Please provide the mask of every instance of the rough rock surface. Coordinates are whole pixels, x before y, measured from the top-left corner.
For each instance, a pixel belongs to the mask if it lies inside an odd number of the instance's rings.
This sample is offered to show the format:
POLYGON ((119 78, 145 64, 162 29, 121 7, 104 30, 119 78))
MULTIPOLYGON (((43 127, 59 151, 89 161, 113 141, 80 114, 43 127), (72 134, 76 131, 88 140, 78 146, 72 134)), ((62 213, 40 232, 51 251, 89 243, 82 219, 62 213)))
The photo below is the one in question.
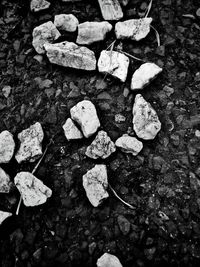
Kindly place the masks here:
POLYGON ((83 176, 83 186, 86 192, 86 194, 89 200, 94 207, 96 207, 100 205, 104 199, 108 198, 109 195, 106 190, 108 186, 107 174, 107 170, 105 165, 101 164, 97 165, 95 165, 95 167, 91 169, 84 175, 83 176))
POLYGON ((75 32, 79 23, 78 19, 72 14, 58 14, 60 15, 55 15, 54 22, 54 24, 58 30, 61 30, 69 32, 75 32))
POLYGON ((116 151, 115 145, 105 131, 99 131, 96 137, 89 147, 87 147, 86 154, 89 157, 95 159, 100 158, 104 159, 108 157, 114 152, 116 151))
POLYGON ((35 206, 40 205, 46 202, 47 198, 51 197, 52 193, 51 189, 44 185, 42 181, 35 177, 32 173, 28 172, 20 172, 15 176, 14 180, 15 184, 21 195, 25 206, 35 206))
POLYGON ((79 46, 72 42, 68 42, 66 41, 61 43, 53 44, 45 44, 44 47, 47 52, 47 58, 48 56, 50 62, 56 64, 66 67, 85 70, 95 70, 96 68, 96 60, 94 52, 87 48, 82 46, 79 46))
POLYGON ((78 25, 78 34, 77 38, 76 43, 81 44, 90 44, 95 42, 104 40, 106 36, 106 34, 112 30, 112 25, 106 21, 98 22, 91 22, 87 21, 78 25))
POLYGON ((121 22, 117 22, 115 26, 115 30, 116 38, 119 39, 129 39, 133 40, 138 41, 146 37, 147 35, 150 31, 150 25, 152 21, 152 18, 143 18, 141 19, 132 19, 121 22))
POLYGON ((120 5, 118 1, 119 0, 98 0, 102 15, 105 21, 106 20, 118 20, 122 18, 123 17, 123 13, 120 5))
POLYGON ((154 63, 144 63, 135 71, 132 77, 131 84, 131 89, 134 90, 142 89, 143 88, 149 84, 151 80, 155 79, 157 75, 161 72, 162 72, 162 68, 161 68, 154 63))
POLYGON ((90 136, 96 132, 100 125, 100 122, 97 115, 96 109, 94 105, 91 101, 87 100, 83 100, 70 109, 71 118, 77 122, 81 127, 83 133, 86 138, 90 137, 90 136))
POLYGON ((59 38, 61 35, 55 26, 51 21, 47 21, 49 22, 44 23, 37 27, 35 27, 32 34, 33 38, 32 44, 38 54, 43 54, 45 53, 44 44, 51 43, 59 38))
POLYGON ((31 11, 36 12, 38 12, 49 8, 50 4, 51 3, 45 0, 31 0, 30 7, 31 11))
POLYGON ((109 253, 104 253, 97 261, 97 267, 122 267, 122 265, 119 260, 116 256, 109 253))
POLYGON ((11 214, 13 213, 3 211, 0 211, 0 226, 4 220, 13 215, 11 214))
POLYGON ((113 76, 119 79, 123 82, 125 82, 127 76, 129 63, 129 58, 123 54, 116 51, 109 51, 103 50, 100 55, 98 62, 98 66, 99 72, 106 73, 108 73, 113 76))
POLYGON ((5 130, 0 133, 0 163, 8 163, 11 159, 13 155, 15 147, 15 143, 13 137, 13 136, 9 131, 5 130))
POLYGON ((130 136, 126 134, 124 134, 124 135, 117 139, 115 143, 115 145, 121 149, 122 151, 126 153, 130 153, 135 156, 141 151, 143 147, 143 143, 138 140, 137 139, 137 138, 130 136))
POLYGON ((10 177, 1 167, 0 170, 0 193, 9 193, 11 189, 13 184, 12 183, 10 179, 10 177))
POLYGON ((20 141, 21 142, 20 147, 18 151, 15 156, 16 159, 18 163, 21 163, 22 161, 26 161, 30 160, 32 162, 42 155, 42 148, 41 143, 44 137, 44 135, 42 127, 40 123, 38 122, 34 123, 36 124, 30 126, 29 128, 24 130, 20 133, 18 134, 18 138, 20 141))
POLYGON ((138 137, 143 139, 146 140, 154 139, 157 134, 160 130, 161 128, 161 124, 158 117, 156 112, 148 102, 143 98, 141 94, 137 94, 135 98, 135 101, 133 107, 133 128, 138 137))
POLYGON ((63 126, 62 126, 66 137, 67 139, 68 140, 79 139, 83 138, 83 136, 79 129, 76 126, 73 121, 69 118, 68 118, 63 126))

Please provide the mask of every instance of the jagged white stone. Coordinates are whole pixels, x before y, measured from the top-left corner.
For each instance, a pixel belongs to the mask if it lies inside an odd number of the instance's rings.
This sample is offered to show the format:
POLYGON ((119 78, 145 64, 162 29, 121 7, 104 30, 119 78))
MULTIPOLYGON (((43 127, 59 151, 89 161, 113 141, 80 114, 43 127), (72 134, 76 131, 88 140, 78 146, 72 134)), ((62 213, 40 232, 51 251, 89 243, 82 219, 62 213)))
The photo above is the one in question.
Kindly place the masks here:
POLYGON ((62 126, 66 137, 67 139, 68 140, 79 139, 83 138, 83 136, 79 129, 76 126, 73 121, 69 118, 68 118, 63 126, 62 126))
POLYGON ((135 98, 135 101, 133 107, 133 128, 138 137, 141 138, 145 140, 149 140, 154 139, 158 132, 159 132, 161 128, 161 124, 158 117, 156 112, 148 102, 143 98, 141 94, 137 94, 135 98))
POLYGON ((123 82, 125 82, 127 76, 129 63, 129 58, 123 54, 116 51, 109 51, 103 50, 100 55, 98 62, 98 66, 99 72, 106 73, 108 73, 113 76, 118 78, 119 79, 123 82))
POLYGON ((52 193, 52 190, 45 185, 44 184, 44 183, 34 176, 32 173, 28 172, 20 172, 19 174, 18 172, 14 179, 15 184, 21 195, 25 206, 35 206, 40 205, 46 202, 47 198, 51 197, 52 193))
POLYGON ((45 0, 31 0, 30 7, 31 11, 36 12, 38 12, 49 8, 50 4, 51 3, 45 0))
POLYGON ((154 63, 152 63, 148 62, 150 63, 145 63, 140 66, 134 73, 132 77, 131 84, 131 89, 134 90, 142 89, 146 86, 151 82, 151 80, 155 79, 157 75, 161 72, 162 72, 162 68, 161 68, 154 63))
POLYGON ((95 167, 91 169, 84 175, 83 176, 83 186, 86 192, 86 194, 89 200, 94 207, 96 207, 100 205, 104 199, 108 198, 109 195, 107 191, 106 190, 108 186, 107 174, 107 170, 105 165, 101 164, 97 165, 95 165, 95 167))
POLYGON ((89 147, 88 145, 85 155, 86 154, 89 157, 95 159, 100 158, 104 159, 108 157, 114 152, 116 151, 115 145, 105 131, 99 131, 96 137, 89 147))
POLYGON ((107 33, 111 31, 112 27, 112 25, 106 21, 98 22, 91 22, 87 21, 78 25, 78 34, 77 38, 76 43, 81 44, 90 44, 95 42, 100 41, 105 39, 107 33))
POLYGON ((87 100, 83 100, 70 109, 71 118, 78 123, 81 127, 83 133, 86 138, 90 137, 90 136, 96 132, 100 125, 100 122, 97 115, 96 109, 94 105, 91 101, 87 100))
POLYGON ((58 14, 60 15, 55 15, 54 21, 54 25, 55 25, 57 29, 69 32, 75 32, 79 23, 78 19, 72 14, 58 14))
POLYGON ((20 133, 18 134, 18 138, 20 141, 21 142, 20 147, 18 151, 15 156, 16 159, 18 163, 21 163, 22 161, 26 161, 30 160, 32 162, 42 155, 42 148, 41 143, 44 137, 44 135, 41 124, 38 122, 35 123, 35 124, 24 130, 20 133))
POLYGON ((13 213, 3 211, 0 211, 0 226, 4 220, 13 215, 11 214, 13 213))
POLYGON ((11 159, 13 155, 15 147, 15 143, 13 137, 13 136, 9 131, 5 130, 0 133, 0 163, 8 163, 11 159))
POLYGON ((9 193, 11 189, 13 184, 10 179, 10 177, 1 167, 0 169, 0 193, 9 193))
POLYGON ((141 39, 145 38, 150 31, 150 25, 152 21, 152 18, 148 17, 150 18, 132 19, 121 22, 117 22, 115 26, 115 30, 116 38, 119 39, 131 39, 137 41, 141 40, 141 39))
POLYGON ((56 64, 66 67, 69 67, 77 69, 88 70, 95 70, 96 68, 96 60, 94 52, 87 48, 83 46, 79 46, 72 42, 68 42, 67 41, 63 42, 54 44, 45 44, 44 47, 47 53, 47 57, 48 57, 50 62, 56 64))
POLYGON ((119 0, 98 0, 102 15, 105 21, 106 20, 118 20, 122 18, 123 17, 123 13, 120 5, 118 1, 119 0))
POLYGON ((104 253, 97 261, 97 267, 123 267, 118 258, 114 255, 108 253, 104 253))
POLYGON ((32 34, 33 38, 32 44, 38 54, 43 54, 45 53, 44 44, 51 43, 59 38, 61 35, 55 26, 51 21, 49 21, 37 27, 35 27, 32 34))
POLYGON ((135 156, 141 151, 143 147, 143 143, 141 142, 136 138, 128 135, 129 134, 124 134, 124 135, 120 137, 116 140, 115 145, 120 148, 123 152, 128 153, 130 153, 135 156))

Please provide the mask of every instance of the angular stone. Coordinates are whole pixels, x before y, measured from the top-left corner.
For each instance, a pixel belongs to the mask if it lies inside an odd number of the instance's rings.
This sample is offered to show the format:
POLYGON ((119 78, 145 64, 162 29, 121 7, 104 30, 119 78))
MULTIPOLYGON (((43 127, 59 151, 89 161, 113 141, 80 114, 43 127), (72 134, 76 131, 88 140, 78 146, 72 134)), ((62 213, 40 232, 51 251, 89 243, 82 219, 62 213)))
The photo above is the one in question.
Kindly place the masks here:
POLYGON ((94 207, 96 207, 100 205, 104 199, 108 198, 109 195, 106 190, 108 186, 107 174, 107 170, 105 165, 102 165, 98 164, 100 165, 95 165, 95 167, 90 170, 84 175, 83 176, 83 186, 86 192, 86 194, 89 200, 94 207))
POLYGON ((4 220, 13 215, 11 214, 13 213, 3 211, 0 211, 0 226, 4 220))
POLYGON ((159 132, 161 128, 161 124, 158 117, 156 112, 148 102, 143 98, 141 94, 137 94, 135 98, 135 101, 133 107, 133 128, 138 137, 141 138, 145 140, 149 140, 154 139, 158 132, 159 132))
POLYGON ((5 130, 0 133, 0 163, 8 163, 11 159, 13 155, 15 147, 15 143, 13 137, 13 136, 9 131, 5 130))
POLYGON ((117 22, 115 26, 115 30, 116 38, 119 39, 129 39, 133 40, 138 41, 146 37, 147 35, 150 31, 150 25, 152 21, 152 18, 143 18, 141 19, 132 19, 121 22, 117 22))
POLYGON ((32 44, 38 54, 43 54, 45 53, 44 44, 51 43, 59 38, 61 35, 55 26, 51 21, 49 21, 35 28, 34 29, 32 34, 33 38, 32 44))
POLYGON ((118 258, 114 255, 108 253, 104 253, 97 261, 97 267, 123 267, 118 258))
POLYGON ((35 206, 40 205, 46 202, 47 198, 51 197, 52 193, 52 190, 45 185, 37 178, 31 173, 29 172, 20 172, 15 176, 14 180, 15 184, 21 195, 25 206, 35 206))
POLYGON ((141 151, 143 147, 143 143, 138 140, 134 137, 130 136, 126 134, 124 134, 124 135, 117 139, 115 143, 115 145, 121 149, 122 151, 126 153, 130 153, 134 156, 135 156, 141 151))
POLYGON ((100 22, 88 22, 88 21, 78 25, 78 36, 76 42, 76 43, 81 44, 90 44, 95 42, 104 40, 106 36, 107 33, 111 31, 112 27, 112 25, 106 21, 100 22))
POLYGON ((79 23, 78 19, 72 14, 58 14, 60 15, 55 15, 54 21, 54 25, 55 25, 57 29, 69 32, 75 32, 79 23))
POLYGON ((70 109, 71 118, 78 123, 81 127, 83 133, 86 138, 90 137, 90 136, 96 132, 100 125, 100 122, 97 115, 96 109, 94 105, 91 101, 87 100, 83 100, 70 109))
POLYGON ((11 189, 13 184, 10 179, 9 175, 1 168, 0 169, 0 193, 9 193, 11 189))
POLYGON ((20 141, 21 142, 20 147, 18 151, 15 156, 16 159, 18 163, 21 163, 22 161, 26 161, 30 160, 32 162, 34 161, 42 155, 42 148, 41 143, 44 137, 44 135, 41 124, 38 122, 34 123, 36 124, 30 126, 29 128, 24 130, 20 133, 18 134, 18 138, 20 141))
POLYGON ((91 71, 96 69, 96 60, 94 52, 87 48, 83 46, 79 46, 72 42, 68 42, 67 41, 63 42, 54 44, 45 44, 44 47, 47 52, 47 58, 48 56, 50 62, 56 64, 66 67, 85 70, 91 70, 91 71))
POLYGON ((162 72, 162 68, 161 68, 154 63, 144 63, 135 71, 132 77, 131 84, 131 89, 133 90, 137 90, 142 89, 149 84, 152 80, 156 78, 157 75, 161 72, 162 72))
POLYGON ((109 51, 103 50, 100 55, 98 62, 98 68, 99 72, 106 73, 107 73, 119 79, 123 82, 125 82, 127 76, 129 63, 129 58, 123 54, 116 51, 109 51))
POLYGON ((31 11, 36 12, 38 12, 49 8, 50 4, 51 3, 45 0, 31 0, 30 7, 31 11))
POLYGON ((89 157, 95 159, 101 158, 104 159, 108 157, 114 152, 116 151, 115 145, 105 131, 99 131, 96 137, 89 147, 88 145, 85 155, 86 154, 89 157))
POLYGON ((123 13, 120 5, 118 1, 119 0, 98 0, 102 15, 105 21, 106 20, 118 20, 122 18, 123 17, 123 13))
POLYGON ((83 136, 79 129, 76 126, 73 121, 69 118, 68 118, 63 126, 62 126, 64 130, 65 135, 67 139, 68 140, 79 139, 83 138, 83 136))

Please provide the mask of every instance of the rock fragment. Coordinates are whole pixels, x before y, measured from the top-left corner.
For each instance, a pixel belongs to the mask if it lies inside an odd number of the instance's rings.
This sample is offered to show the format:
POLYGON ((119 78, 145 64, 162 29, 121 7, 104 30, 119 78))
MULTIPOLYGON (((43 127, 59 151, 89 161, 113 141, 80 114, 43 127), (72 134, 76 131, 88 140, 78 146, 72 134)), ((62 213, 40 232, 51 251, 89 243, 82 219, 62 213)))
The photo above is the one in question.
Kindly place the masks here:
POLYGON ((63 126, 62 126, 66 137, 67 139, 68 140, 79 139, 83 138, 83 136, 79 129, 76 126, 73 121, 69 118, 68 118, 63 126))
POLYGON ((143 147, 143 143, 138 140, 137 138, 130 136, 126 134, 124 134, 124 135, 120 137, 116 140, 115 145, 120 148, 123 152, 127 153, 131 153, 134 157, 135 156, 141 151, 143 147))
POLYGON ((96 109, 94 105, 91 101, 87 100, 83 100, 70 109, 71 118, 78 123, 81 127, 83 133, 86 138, 90 137, 90 136, 96 132, 100 125, 100 122, 97 115, 96 109))
POLYGON ((137 94, 135 98, 135 101, 133 107, 133 128, 138 137, 141 138, 145 140, 149 140, 154 139, 158 132, 159 132, 161 128, 161 124, 158 117, 156 112, 148 102, 143 98, 141 94, 137 94))
POLYGON ((59 38, 61 35, 55 26, 51 21, 49 21, 37 27, 35 27, 32 34, 33 38, 32 44, 38 54, 43 54, 45 53, 44 44, 51 43, 59 38))
POLYGON ((86 194, 89 200, 94 207, 96 207, 100 205, 104 199, 108 198, 109 195, 108 194, 106 190, 108 186, 107 174, 107 170, 105 165, 101 164, 97 165, 95 165, 95 167, 90 170, 84 175, 83 176, 83 186, 86 192, 86 194))
POLYGON ((15 184, 21 195, 25 206, 35 206, 40 205, 46 202, 47 198, 51 197, 52 193, 52 190, 45 185, 37 178, 31 173, 29 172, 20 172, 15 176, 14 180, 15 184))
POLYGON ((0 163, 8 163, 11 159, 13 155, 15 147, 15 143, 13 137, 13 136, 9 131, 5 130, 0 133, 0 163))
POLYGON ((132 77, 131 84, 131 89, 133 90, 137 90, 142 89, 149 84, 151 80, 155 79, 158 74, 162 71, 162 68, 161 68, 154 63, 144 63, 135 71, 132 77))
POLYGON ((98 22, 91 22, 87 21, 78 25, 78 36, 76 42, 76 43, 81 44, 90 44, 95 42, 104 40, 106 36, 107 33, 111 31, 112 27, 112 25, 106 21, 98 22))
POLYGON ((11 189, 13 184, 12 183, 8 174, 1 168, 0 169, 0 193, 9 193, 11 189))
POLYGON ((13 213, 2 211, 0 211, 0 226, 2 224, 4 220, 13 215, 11 214, 13 213))
POLYGON ((119 79, 123 82, 125 82, 127 76, 129 63, 129 58, 123 54, 116 51, 109 51, 103 50, 100 55, 98 62, 98 66, 99 72, 106 73, 107 73, 119 79))
POLYGON ((115 30, 116 38, 119 39, 129 39, 133 40, 138 41, 146 37, 147 35, 150 31, 150 25, 152 21, 152 18, 143 18, 141 19, 132 19, 121 22, 117 22, 115 26, 115 30))
POLYGON ((54 44, 45 44, 44 47, 47 53, 47 57, 48 57, 50 62, 59 65, 66 67, 91 71, 96 69, 96 60, 94 52, 87 48, 83 46, 79 46, 72 42, 68 42, 67 41, 63 42, 54 44))
POLYGON ((38 12, 49 8, 50 4, 51 3, 45 0, 32 0, 30 4, 30 7, 31 11, 36 12, 38 12))
POLYGON ((97 267, 123 267, 118 258, 114 255, 108 253, 104 253, 97 261, 97 267))
POLYGON ((123 13, 120 5, 118 1, 119 0, 98 0, 102 15, 105 21, 106 20, 118 20, 122 18, 123 17, 123 13))
POLYGON ((58 14, 60 15, 55 15, 54 22, 54 24, 58 30, 61 30, 69 32, 75 32, 79 23, 78 19, 72 14, 58 14))
POLYGON ((15 156, 16 159, 18 163, 21 163, 22 161, 26 161, 30 160, 32 162, 42 155, 42 148, 41 143, 44 137, 44 135, 41 124, 38 122, 34 123, 36 124, 30 126, 29 128, 24 130, 20 133, 18 134, 18 138, 20 141, 21 142, 20 147, 18 151, 15 156))

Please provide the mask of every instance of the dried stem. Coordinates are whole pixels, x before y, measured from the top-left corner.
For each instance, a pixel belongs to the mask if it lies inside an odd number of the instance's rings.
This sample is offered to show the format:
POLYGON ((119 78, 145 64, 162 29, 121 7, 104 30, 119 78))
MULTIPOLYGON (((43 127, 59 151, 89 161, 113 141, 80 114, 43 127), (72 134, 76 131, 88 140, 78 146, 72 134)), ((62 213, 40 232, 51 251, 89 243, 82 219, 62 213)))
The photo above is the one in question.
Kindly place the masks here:
POLYGON ((153 0, 150 0, 150 2, 147 9, 145 16, 145 18, 147 18, 151 9, 153 0))
POLYGON ((157 42, 159 48, 160 45, 160 36, 157 30, 151 25, 149 26, 155 31, 157 42))
MULTIPOLYGON (((143 61, 144 63, 144 60, 136 57, 128 53, 121 50, 118 52, 120 52, 126 55, 131 58, 139 61, 143 61)), ((117 49, 117 51, 118 51, 118 50, 117 49)))

